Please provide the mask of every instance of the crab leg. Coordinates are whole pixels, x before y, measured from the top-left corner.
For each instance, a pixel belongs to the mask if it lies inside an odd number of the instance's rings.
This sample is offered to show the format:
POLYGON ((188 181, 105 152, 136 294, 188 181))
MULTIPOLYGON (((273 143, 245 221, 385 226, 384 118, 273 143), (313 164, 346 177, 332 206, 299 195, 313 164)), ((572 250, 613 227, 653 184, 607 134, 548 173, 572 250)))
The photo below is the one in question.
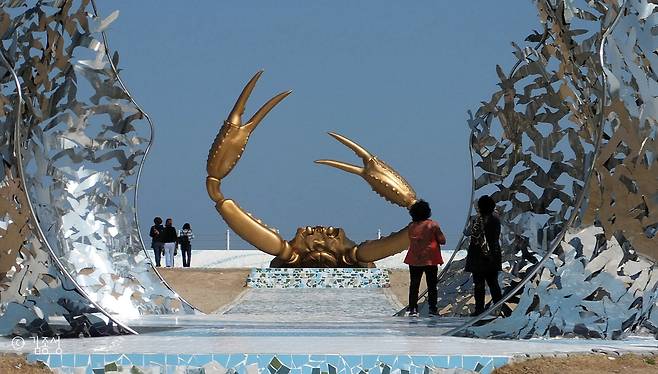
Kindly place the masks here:
MULTIPOLYGON (((328 134, 352 150, 363 161, 363 166, 361 167, 333 160, 317 160, 316 163, 327 165, 362 177, 371 186, 372 190, 393 204, 408 208, 417 201, 415 192, 408 182, 391 167, 379 159, 364 148, 351 140, 339 134, 331 132, 328 134)), ((409 243, 407 226, 400 230, 380 239, 364 242, 358 245, 352 254, 353 260, 366 263, 378 260, 400 252, 408 247, 409 243)))
POLYGON ((292 251, 290 244, 285 240, 283 240, 277 232, 246 212, 236 203, 232 199, 227 199, 216 205, 217 210, 230 228, 240 237, 258 249, 264 252, 278 257, 291 263, 296 261, 296 256, 292 251))
POLYGON ((271 99, 256 112, 246 124, 242 125, 242 116, 245 110, 246 103, 257 81, 264 71, 258 71, 251 79, 244 88, 233 109, 224 123, 214 141, 209 152, 207 163, 207 172, 209 176, 215 179, 220 180, 230 173, 242 155, 248 142, 249 137, 264 117, 280 102, 293 91, 282 92, 271 99))
POLYGON ((232 170, 238 162, 244 151, 250 135, 266 115, 280 102, 292 92, 290 91, 283 92, 275 96, 266 103, 243 125, 242 119, 248 99, 263 71, 259 71, 251 79, 244 88, 210 148, 207 163, 207 174, 206 185, 209 196, 216 204, 216 208, 229 227, 242 238, 262 251, 272 255, 277 256, 285 261, 294 262, 296 258, 288 242, 282 239, 275 230, 270 228, 246 212, 233 200, 225 198, 221 191, 221 182, 232 170))
POLYGON ((409 247, 408 227, 404 227, 404 228, 387 236, 377 239, 363 242, 358 245, 353 255, 358 262, 367 263, 377 261, 403 251, 409 247))
POLYGON ((336 133, 331 132, 328 134, 355 152, 356 155, 362 159, 363 163, 363 167, 353 165, 333 160, 317 160, 316 163, 331 166, 353 174, 361 176, 371 187, 374 191, 388 201, 402 207, 410 207, 416 200, 416 195, 414 190, 404 178, 398 174, 395 170, 362 147, 348 138, 336 133))

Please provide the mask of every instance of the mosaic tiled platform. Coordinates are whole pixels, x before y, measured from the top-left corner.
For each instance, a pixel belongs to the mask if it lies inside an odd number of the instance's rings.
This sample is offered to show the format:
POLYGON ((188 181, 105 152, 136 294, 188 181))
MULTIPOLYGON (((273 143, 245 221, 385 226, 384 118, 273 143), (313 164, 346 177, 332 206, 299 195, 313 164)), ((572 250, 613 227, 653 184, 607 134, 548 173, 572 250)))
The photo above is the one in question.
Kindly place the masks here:
POLYGON ((353 269, 349 268, 253 268, 247 280, 247 286, 253 288, 385 288, 390 287, 390 282, 389 271, 385 269, 375 268, 357 268, 353 269))
POLYGON ((326 315, 316 316, 312 314, 303 321, 296 317, 283 321, 250 315, 217 315, 140 317, 130 323, 139 327, 140 335, 40 340, 16 337, 0 337, 0 352, 26 354, 30 362, 41 361, 59 373, 76 374, 144 373, 176 374, 427 374, 488 373, 512 360, 544 356, 549 357, 588 353, 620 354, 629 353, 658 355, 658 348, 654 337, 637 336, 621 341, 586 339, 532 339, 524 341, 462 338, 441 336, 441 319, 350 316, 328 320, 326 315))
POLYGON ((385 355, 283 355, 261 354, 210 354, 188 355, 154 354, 51 354, 47 355, 32 354, 27 356, 30 362, 42 361, 56 372, 64 374, 146 373, 209 374, 366 374, 428 374, 432 373, 469 372, 487 374, 508 362, 510 357, 482 356, 431 356, 385 355), (462 369, 457 371, 449 369, 462 369))

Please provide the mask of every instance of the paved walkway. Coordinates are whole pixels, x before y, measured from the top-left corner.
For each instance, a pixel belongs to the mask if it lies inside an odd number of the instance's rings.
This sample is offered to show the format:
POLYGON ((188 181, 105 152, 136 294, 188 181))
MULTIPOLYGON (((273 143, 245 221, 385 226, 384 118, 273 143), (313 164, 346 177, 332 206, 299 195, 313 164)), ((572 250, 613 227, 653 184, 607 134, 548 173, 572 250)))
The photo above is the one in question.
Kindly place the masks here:
POLYGON ((40 352, 32 339, 16 342, 7 337, 0 337, 0 352, 14 352, 31 353, 29 360, 41 360, 52 367, 77 368, 89 372, 94 368, 118 363, 127 367, 133 365, 166 368, 167 372, 186 372, 187 368, 196 372, 204 365, 223 365, 215 372, 224 374, 229 367, 240 373, 270 373, 274 364, 285 369, 276 373, 301 374, 314 371, 354 372, 365 369, 378 373, 385 363, 391 372, 427 373, 428 368, 459 368, 487 374, 513 357, 528 357, 600 352, 611 353, 633 352, 643 354, 658 353, 658 347, 653 337, 634 337, 621 341, 571 339, 492 340, 440 336, 445 332, 463 323, 461 319, 392 317, 397 308, 383 289, 250 289, 222 314, 145 316, 126 322, 141 335, 57 340, 51 343, 63 353, 47 354, 40 352))
MULTIPOLYGON (((413 325, 405 318, 397 318, 365 325, 351 324, 338 324, 322 326, 306 323, 302 326, 265 324, 225 320, 226 316, 214 315, 175 320, 171 319, 143 321, 148 324, 178 325, 179 329, 113 337, 62 339, 57 343, 64 353, 73 354, 134 353, 187 354, 261 354, 265 353, 321 355, 328 354, 351 355, 412 355, 475 356, 484 354, 493 356, 550 355, 565 353, 617 352, 658 353, 656 339, 645 337, 633 337, 620 341, 592 339, 556 339, 500 340, 438 336, 429 319, 417 319, 413 325), (216 327, 201 327, 206 323, 216 327)), ((18 346, 8 337, 0 337, 0 352, 10 352, 35 353, 35 340, 27 339, 18 346)))
POLYGON ((258 316, 260 320, 278 320, 281 316, 302 321, 310 317, 327 321, 344 319, 346 317, 388 317, 393 315, 398 308, 384 289, 358 289, 310 288, 308 289, 250 289, 235 303, 223 313, 227 315, 241 315, 258 316))
MULTIPOLYGON (((570 339, 493 340, 440 336, 445 332, 461 324, 464 320, 432 317, 421 318, 393 317, 396 307, 383 289, 250 289, 222 314, 145 316, 126 322, 141 334, 112 337, 65 339, 50 342, 63 353, 46 354, 37 347, 32 339, 18 341, 0 336, 0 352, 28 352, 30 361, 39 360, 53 367, 86 372, 109 365, 112 369, 118 364, 128 368, 134 365, 164 372, 199 372, 209 365, 222 365, 208 373, 226 373, 226 367, 241 373, 270 373, 278 366, 277 374, 297 374, 323 372, 346 373, 359 371, 378 372, 385 367, 392 373, 405 371, 410 374, 426 373, 431 369, 441 373, 440 368, 456 368, 475 373, 488 374, 495 368, 505 364, 512 357, 554 356, 572 353, 613 352, 658 353, 655 338, 635 337, 622 341, 570 339)), ((450 373, 458 369, 445 369, 450 373)))

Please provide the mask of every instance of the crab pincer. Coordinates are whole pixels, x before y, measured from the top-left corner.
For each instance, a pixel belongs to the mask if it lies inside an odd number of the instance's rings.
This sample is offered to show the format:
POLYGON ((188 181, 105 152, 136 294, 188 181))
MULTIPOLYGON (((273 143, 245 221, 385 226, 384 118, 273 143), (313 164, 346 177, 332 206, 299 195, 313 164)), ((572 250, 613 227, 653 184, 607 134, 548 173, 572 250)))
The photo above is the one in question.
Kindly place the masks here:
POLYGON ((261 70, 254 75, 243 89, 235 104, 216 137, 210 149, 207 161, 207 177, 206 184, 209 196, 216 202, 224 200, 219 187, 222 179, 233 169, 242 155, 251 134, 267 114, 292 91, 282 92, 267 101, 246 123, 242 124, 242 119, 248 99, 263 71, 261 70))
POLYGON ((373 191, 384 198, 388 201, 402 207, 409 207, 417 200, 415 191, 406 180, 391 167, 373 155, 364 148, 351 140, 337 133, 331 132, 328 134, 352 150, 363 162, 363 167, 353 165, 333 160, 317 160, 316 163, 331 166, 347 172, 361 176, 371 187, 373 191))

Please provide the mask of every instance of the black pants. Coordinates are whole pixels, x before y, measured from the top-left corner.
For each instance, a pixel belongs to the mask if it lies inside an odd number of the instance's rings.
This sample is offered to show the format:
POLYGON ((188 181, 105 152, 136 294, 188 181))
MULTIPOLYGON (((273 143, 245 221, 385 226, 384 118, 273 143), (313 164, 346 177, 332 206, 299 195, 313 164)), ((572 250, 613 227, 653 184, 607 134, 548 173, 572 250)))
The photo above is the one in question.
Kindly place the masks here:
POLYGON ((472 273, 474 286, 475 308, 475 314, 479 314, 484 311, 485 287, 485 280, 488 286, 491 296, 494 303, 502 299, 501 290, 498 284, 498 271, 491 271, 493 272, 479 273, 472 273))
POLYGON ((164 243, 156 242, 155 242, 151 244, 154 251, 154 255, 155 259, 156 267, 160 267, 161 265, 161 256, 164 249, 164 243))
POLYGON ((183 267, 190 267, 191 259, 191 244, 181 244, 182 259, 183 263, 183 267))
POLYGON ((409 310, 418 310, 418 296, 420 284, 423 273, 425 273, 425 277, 428 291, 428 301, 430 312, 433 312, 437 310, 437 281, 438 265, 418 266, 409 265, 410 278, 409 299, 409 310))

